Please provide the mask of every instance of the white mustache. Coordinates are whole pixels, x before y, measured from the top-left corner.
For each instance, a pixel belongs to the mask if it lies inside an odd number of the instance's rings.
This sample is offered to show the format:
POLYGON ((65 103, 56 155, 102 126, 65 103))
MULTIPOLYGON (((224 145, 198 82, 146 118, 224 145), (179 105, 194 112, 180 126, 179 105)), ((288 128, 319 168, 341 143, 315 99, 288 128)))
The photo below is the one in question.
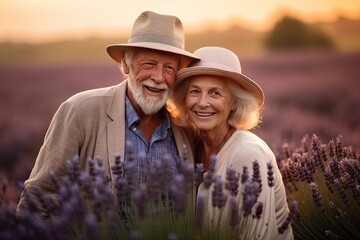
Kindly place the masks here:
POLYGON ((166 83, 165 82, 158 84, 153 81, 149 79, 147 80, 145 80, 140 83, 144 86, 148 86, 149 87, 161 89, 168 90, 168 87, 166 83))

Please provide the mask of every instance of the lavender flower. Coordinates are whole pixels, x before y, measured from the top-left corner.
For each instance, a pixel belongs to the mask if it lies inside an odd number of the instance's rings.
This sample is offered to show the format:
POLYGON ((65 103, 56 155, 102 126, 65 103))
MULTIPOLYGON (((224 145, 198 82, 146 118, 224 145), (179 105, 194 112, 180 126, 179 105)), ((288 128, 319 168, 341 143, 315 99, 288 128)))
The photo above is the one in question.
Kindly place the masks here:
POLYGON ((340 172, 339 163, 335 157, 331 157, 331 159, 329 163, 329 166, 331 171, 334 176, 338 178, 340 176, 340 172))
POLYGON ((334 201, 329 201, 329 207, 332 213, 337 221, 341 220, 341 214, 342 216, 340 209, 332 202, 334 201))
POLYGON ((225 187, 230 193, 232 195, 236 196, 238 193, 239 184, 240 174, 236 172, 236 169, 232 165, 227 168, 226 177, 226 183, 225 187))
POLYGON ((137 212, 140 218, 144 218, 146 213, 146 200, 147 196, 146 193, 147 191, 146 186, 142 185, 141 185, 139 189, 136 189, 134 193, 132 193, 132 199, 133 199, 136 206, 137 212))
POLYGON ((284 143, 282 146, 282 147, 285 157, 283 158, 288 159, 291 157, 291 153, 288 143, 284 143))
POLYGON ((171 232, 168 236, 167 240, 178 240, 178 238, 176 234, 172 233, 171 232))
POLYGON ((342 159, 343 155, 343 150, 342 137, 340 134, 336 139, 336 143, 335 147, 336 155, 338 159, 342 159))
MULTIPOLYGON (((356 227, 356 222, 359 214, 356 206, 360 205, 359 195, 360 183, 359 159, 355 159, 355 154, 351 147, 343 146, 341 135, 336 140, 336 144, 333 139, 327 144, 322 144, 315 134, 311 140, 311 145, 308 138, 304 138, 302 144, 304 149, 297 149, 291 160, 283 159, 280 161, 281 171, 286 189, 289 198, 299 200, 302 218, 300 222, 294 221, 295 228, 294 229, 295 237, 308 238, 315 236, 322 239, 331 238, 356 239, 360 237, 359 232, 356 227), (287 177, 289 172, 294 176, 295 170, 300 176, 300 181, 295 181, 298 179, 287 177), (325 214, 324 216, 313 213, 313 206, 325 214), (306 219, 310 218, 319 223, 315 226, 306 219), (297 155, 300 155, 300 165, 294 157, 297 155), (296 186, 298 190, 293 191, 289 186, 296 186), (330 231, 327 227, 334 226, 330 231), (323 207, 326 202, 328 208, 323 207), (309 192, 312 198, 308 198, 309 192), (328 209, 331 214, 327 214, 328 209), (336 220, 337 224, 333 225, 336 220)), ((279 228, 280 232, 284 229, 279 228)))
POLYGON ((142 239, 142 235, 141 232, 137 231, 132 231, 130 234, 130 240, 140 240, 142 239))
POLYGON ((253 181, 258 183, 258 192, 256 196, 257 198, 262 190, 262 184, 260 172, 260 166, 257 160, 255 160, 252 162, 253 168, 253 175, 252 179, 253 181))
POLYGON ((69 176, 71 181, 75 182, 77 181, 80 174, 80 163, 79 156, 77 155, 75 155, 72 159, 68 160, 68 165, 67 163, 68 171, 68 176, 69 176))
POLYGON ((337 189, 340 196, 340 197, 344 203, 348 203, 348 199, 344 190, 342 184, 339 179, 335 179, 334 182, 334 184, 336 188, 337 189))
POLYGON ((194 177, 194 183, 196 188, 198 188, 198 187, 203 181, 203 174, 204 168, 203 163, 196 163, 194 177))
POLYGON ((327 146, 324 144, 322 144, 321 147, 321 156, 322 162, 327 162, 328 159, 327 154, 327 146))
POLYGON ((199 192, 197 196, 196 209, 195 222, 195 226, 199 228, 201 228, 203 224, 204 219, 205 201, 205 196, 203 192, 199 192))
POLYGON ((309 135, 307 134, 302 138, 301 143, 303 149, 303 153, 304 151, 305 153, 309 151, 309 145, 308 147, 309 143, 308 145, 309 139, 309 135))
POLYGON ((258 204, 257 204, 254 217, 257 217, 255 218, 260 219, 261 215, 263 211, 263 204, 262 202, 258 202, 258 204))
POLYGON ((330 158, 336 157, 335 143, 333 139, 329 141, 328 146, 330 158))
POLYGON ((274 185, 274 180, 273 167, 271 162, 268 162, 267 165, 267 173, 268 185, 269 187, 273 187, 275 184, 274 185))
POLYGON ((214 181, 215 176, 214 175, 215 171, 215 167, 217 159, 216 155, 212 155, 210 158, 210 165, 209 169, 205 175, 204 173, 204 180, 203 178, 204 186, 207 190, 208 189, 214 181))
POLYGON ((124 172, 124 168, 123 163, 121 160, 121 156, 118 154, 117 154, 114 156, 115 160, 115 165, 111 166, 111 170, 114 176, 115 180, 117 180, 117 179, 122 177, 124 172))
POLYGON ((334 232, 332 230, 328 229, 329 230, 325 230, 325 235, 331 240, 337 240, 338 238, 334 232))
MULTIPOLYGON (((155 234, 163 239, 187 239, 212 236, 216 239, 226 236, 218 233, 219 228, 214 228, 215 234, 206 235, 207 229, 203 227, 206 198, 203 192, 198 192, 195 217, 190 216, 192 212, 186 197, 191 193, 194 181, 202 171, 201 164, 194 168, 184 155, 177 163, 178 171, 174 175, 170 157, 165 152, 162 159, 147 163, 142 156, 132 150, 131 145, 127 145, 129 161, 124 163, 119 155, 115 155, 115 165, 111 169, 113 178, 111 182, 101 158, 89 159, 83 164, 76 155, 68 161, 68 173, 64 176, 55 176, 54 172, 49 173, 51 184, 56 187, 56 191, 46 195, 43 188, 35 185, 24 190, 25 202, 21 216, 16 214, 14 210, 6 207, 7 202, 0 192, 0 239, 75 239, 140 239, 155 234), (45 223, 40 209, 45 209, 49 215, 45 223), (185 230, 187 234, 177 234, 179 229, 185 230), (87 171, 83 170, 87 162, 87 171), (163 235, 157 232, 163 230, 163 235), (167 227, 156 228, 163 225, 167 227)), ((307 239, 308 234, 323 239, 356 239, 360 237, 357 227, 358 209, 360 202, 360 155, 347 146, 343 146, 341 138, 337 138, 336 144, 331 140, 328 145, 321 143, 317 136, 313 135, 312 139, 303 137, 302 148, 298 148, 291 154, 289 146, 284 146, 285 158, 278 161, 289 199, 300 200, 290 203, 290 212, 277 231, 282 234, 290 224, 294 224, 295 239, 300 236, 307 239), (314 206, 327 214, 320 215, 313 211, 314 206), (308 218, 319 223, 314 226, 308 218), (301 204, 300 213, 296 203, 301 204)), ((213 184, 212 200, 215 208, 223 208, 228 198, 230 211, 229 226, 242 234, 241 222, 239 216, 251 216, 257 219, 261 218, 265 205, 257 199, 261 182, 259 166, 255 160, 253 164, 253 176, 249 177, 248 167, 244 166, 241 176, 233 167, 228 167, 225 182, 219 176, 215 176, 216 157, 214 154, 210 168, 204 179, 204 186, 210 188, 213 184), (237 194, 240 177, 242 185, 242 206, 239 205, 237 194), (229 191, 229 198, 224 194, 224 187, 229 191)), ((270 187, 274 184, 274 167, 268 162, 267 167, 267 180, 270 187)), ((3 187, 3 192, 7 189, 3 187)))
POLYGON ((186 195, 187 191, 186 190, 186 186, 185 179, 183 175, 177 174, 174 179, 174 183, 172 184, 171 193, 172 199, 175 206, 175 212, 179 214, 184 213, 185 213, 186 207, 186 195))
POLYGON ((235 227, 239 225, 239 210, 238 203, 237 199, 235 195, 231 195, 229 199, 230 209, 230 226, 231 226, 235 227))
POLYGON ((248 181, 249 177, 249 175, 248 166, 244 165, 246 166, 243 166, 242 176, 241 179, 241 183, 244 184, 248 181))
POLYGON ((223 191, 223 181, 221 178, 221 176, 216 176, 214 184, 214 188, 212 192, 212 203, 213 207, 223 208, 225 205, 227 198, 223 191))
POLYGON ((89 236, 91 236, 91 239, 97 240, 101 240, 102 239, 101 234, 100 227, 98 224, 97 218, 95 214, 88 214, 87 216, 86 214, 85 220, 87 232, 88 237, 89 236))
POLYGON ((244 217, 246 217, 250 215, 252 210, 252 208, 255 204, 256 203, 259 191, 259 183, 256 181, 251 180, 253 179, 248 179, 248 181, 246 181, 244 185, 243 200, 243 204, 242 208, 244 217))
POLYGON ((288 227, 298 214, 298 210, 297 203, 296 201, 293 201, 290 206, 290 211, 286 219, 278 229, 279 234, 280 233, 283 233, 288 227))
POLYGON ((311 144, 313 153, 318 153, 320 150, 320 146, 321 144, 319 139, 317 135, 315 134, 313 134, 311 140, 311 144))
POLYGON ((92 179, 94 179, 97 173, 95 171, 95 163, 94 159, 90 158, 87 159, 87 164, 89 168, 89 175, 90 175, 92 179))
POLYGON ((326 168, 325 175, 324 173, 325 181, 326 185, 328 189, 332 194, 333 192, 332 184, 334 183, 335 178, 330 169, 331 168, 326 168))
POLYGON ((318 187, 315 183, 311 183, 310 185, 311 187, 312 195, 314 202, 316 206, 320 211, 324 213, 325 212, 325 208, 324 210, 322 203, 322 198, 318 189, 318 187))

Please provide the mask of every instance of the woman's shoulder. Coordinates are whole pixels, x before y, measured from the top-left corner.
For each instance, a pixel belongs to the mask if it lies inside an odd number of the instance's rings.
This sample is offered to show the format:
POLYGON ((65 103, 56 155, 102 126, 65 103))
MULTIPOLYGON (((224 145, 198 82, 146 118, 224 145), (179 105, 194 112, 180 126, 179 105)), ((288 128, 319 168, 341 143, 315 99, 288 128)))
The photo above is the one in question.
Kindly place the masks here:
POLYGON ((264 160, 268 161, 274 158, 274 154, 267 144, 259 137, 255 134, 247 131, 237 130, 233 135, 226 151, 226 155, 234 160, 246 161, 250 163, 254 160, 260 161, 264 160))
POLYGON ((266 142, 258 136, 255 134, 249 131, 241 130, 236 130, 233 135, 233 139, 232 144, 247 145, 257 145, 263 147, 268 148, 268 146, 266 142))

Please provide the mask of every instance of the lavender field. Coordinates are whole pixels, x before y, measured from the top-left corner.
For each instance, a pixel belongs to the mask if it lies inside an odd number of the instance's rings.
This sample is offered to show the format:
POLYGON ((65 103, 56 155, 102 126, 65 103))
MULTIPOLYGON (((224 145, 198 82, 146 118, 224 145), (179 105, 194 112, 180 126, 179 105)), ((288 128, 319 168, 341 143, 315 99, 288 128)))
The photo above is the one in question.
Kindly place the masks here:
MULTIPOLYGON (((265 93, 266 98, 263 113, 263 123, 254 131, 267 142, 277 155, 281 155, 280 148, 286 142, 293 148, 298 147, 303 136, 315 134, 325 143, 341 134, 345 145, 352 145, 354 150, 359 151, 360 137, 360 53, 312 52, 300 52, 296 53, 278 53, 255 58, 244 58, 240 57, 244 73, 259 83, 265 93)), ((0 181, 6 181, 8 187, 7 193, 15 205, 20 194, 16 183, 26 180, 34 163, 38 151, 41 145, 44 135, 53 115, 61 102, 77 92, 97 87, 103 87, 118 83, 122 78, 117 66, 111 60, 98 62, 81 62, 74 64, 40 64, 4 65, 0 66, 0 181)))

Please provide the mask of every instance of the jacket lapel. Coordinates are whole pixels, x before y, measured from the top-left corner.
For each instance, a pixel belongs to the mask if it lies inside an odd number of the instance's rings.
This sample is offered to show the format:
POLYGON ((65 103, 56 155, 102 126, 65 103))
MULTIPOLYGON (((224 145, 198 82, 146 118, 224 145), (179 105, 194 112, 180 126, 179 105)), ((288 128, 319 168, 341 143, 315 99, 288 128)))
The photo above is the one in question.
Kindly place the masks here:
MULTIPOLYGON (((109 118, 112 120, 107 126, 107 140, 109 163, 110 168, 115 164, 115 157, 114 159, 115 154, 120 154, 122 160, 123 160, 125 145, 125 98, 126 92, 127 80, 125 80, 116 87, 111 105, 109 108, 108 113, 109 118)), ((113 175, 110 169, 111 179, 114 179, 112 175, 113 175)))

